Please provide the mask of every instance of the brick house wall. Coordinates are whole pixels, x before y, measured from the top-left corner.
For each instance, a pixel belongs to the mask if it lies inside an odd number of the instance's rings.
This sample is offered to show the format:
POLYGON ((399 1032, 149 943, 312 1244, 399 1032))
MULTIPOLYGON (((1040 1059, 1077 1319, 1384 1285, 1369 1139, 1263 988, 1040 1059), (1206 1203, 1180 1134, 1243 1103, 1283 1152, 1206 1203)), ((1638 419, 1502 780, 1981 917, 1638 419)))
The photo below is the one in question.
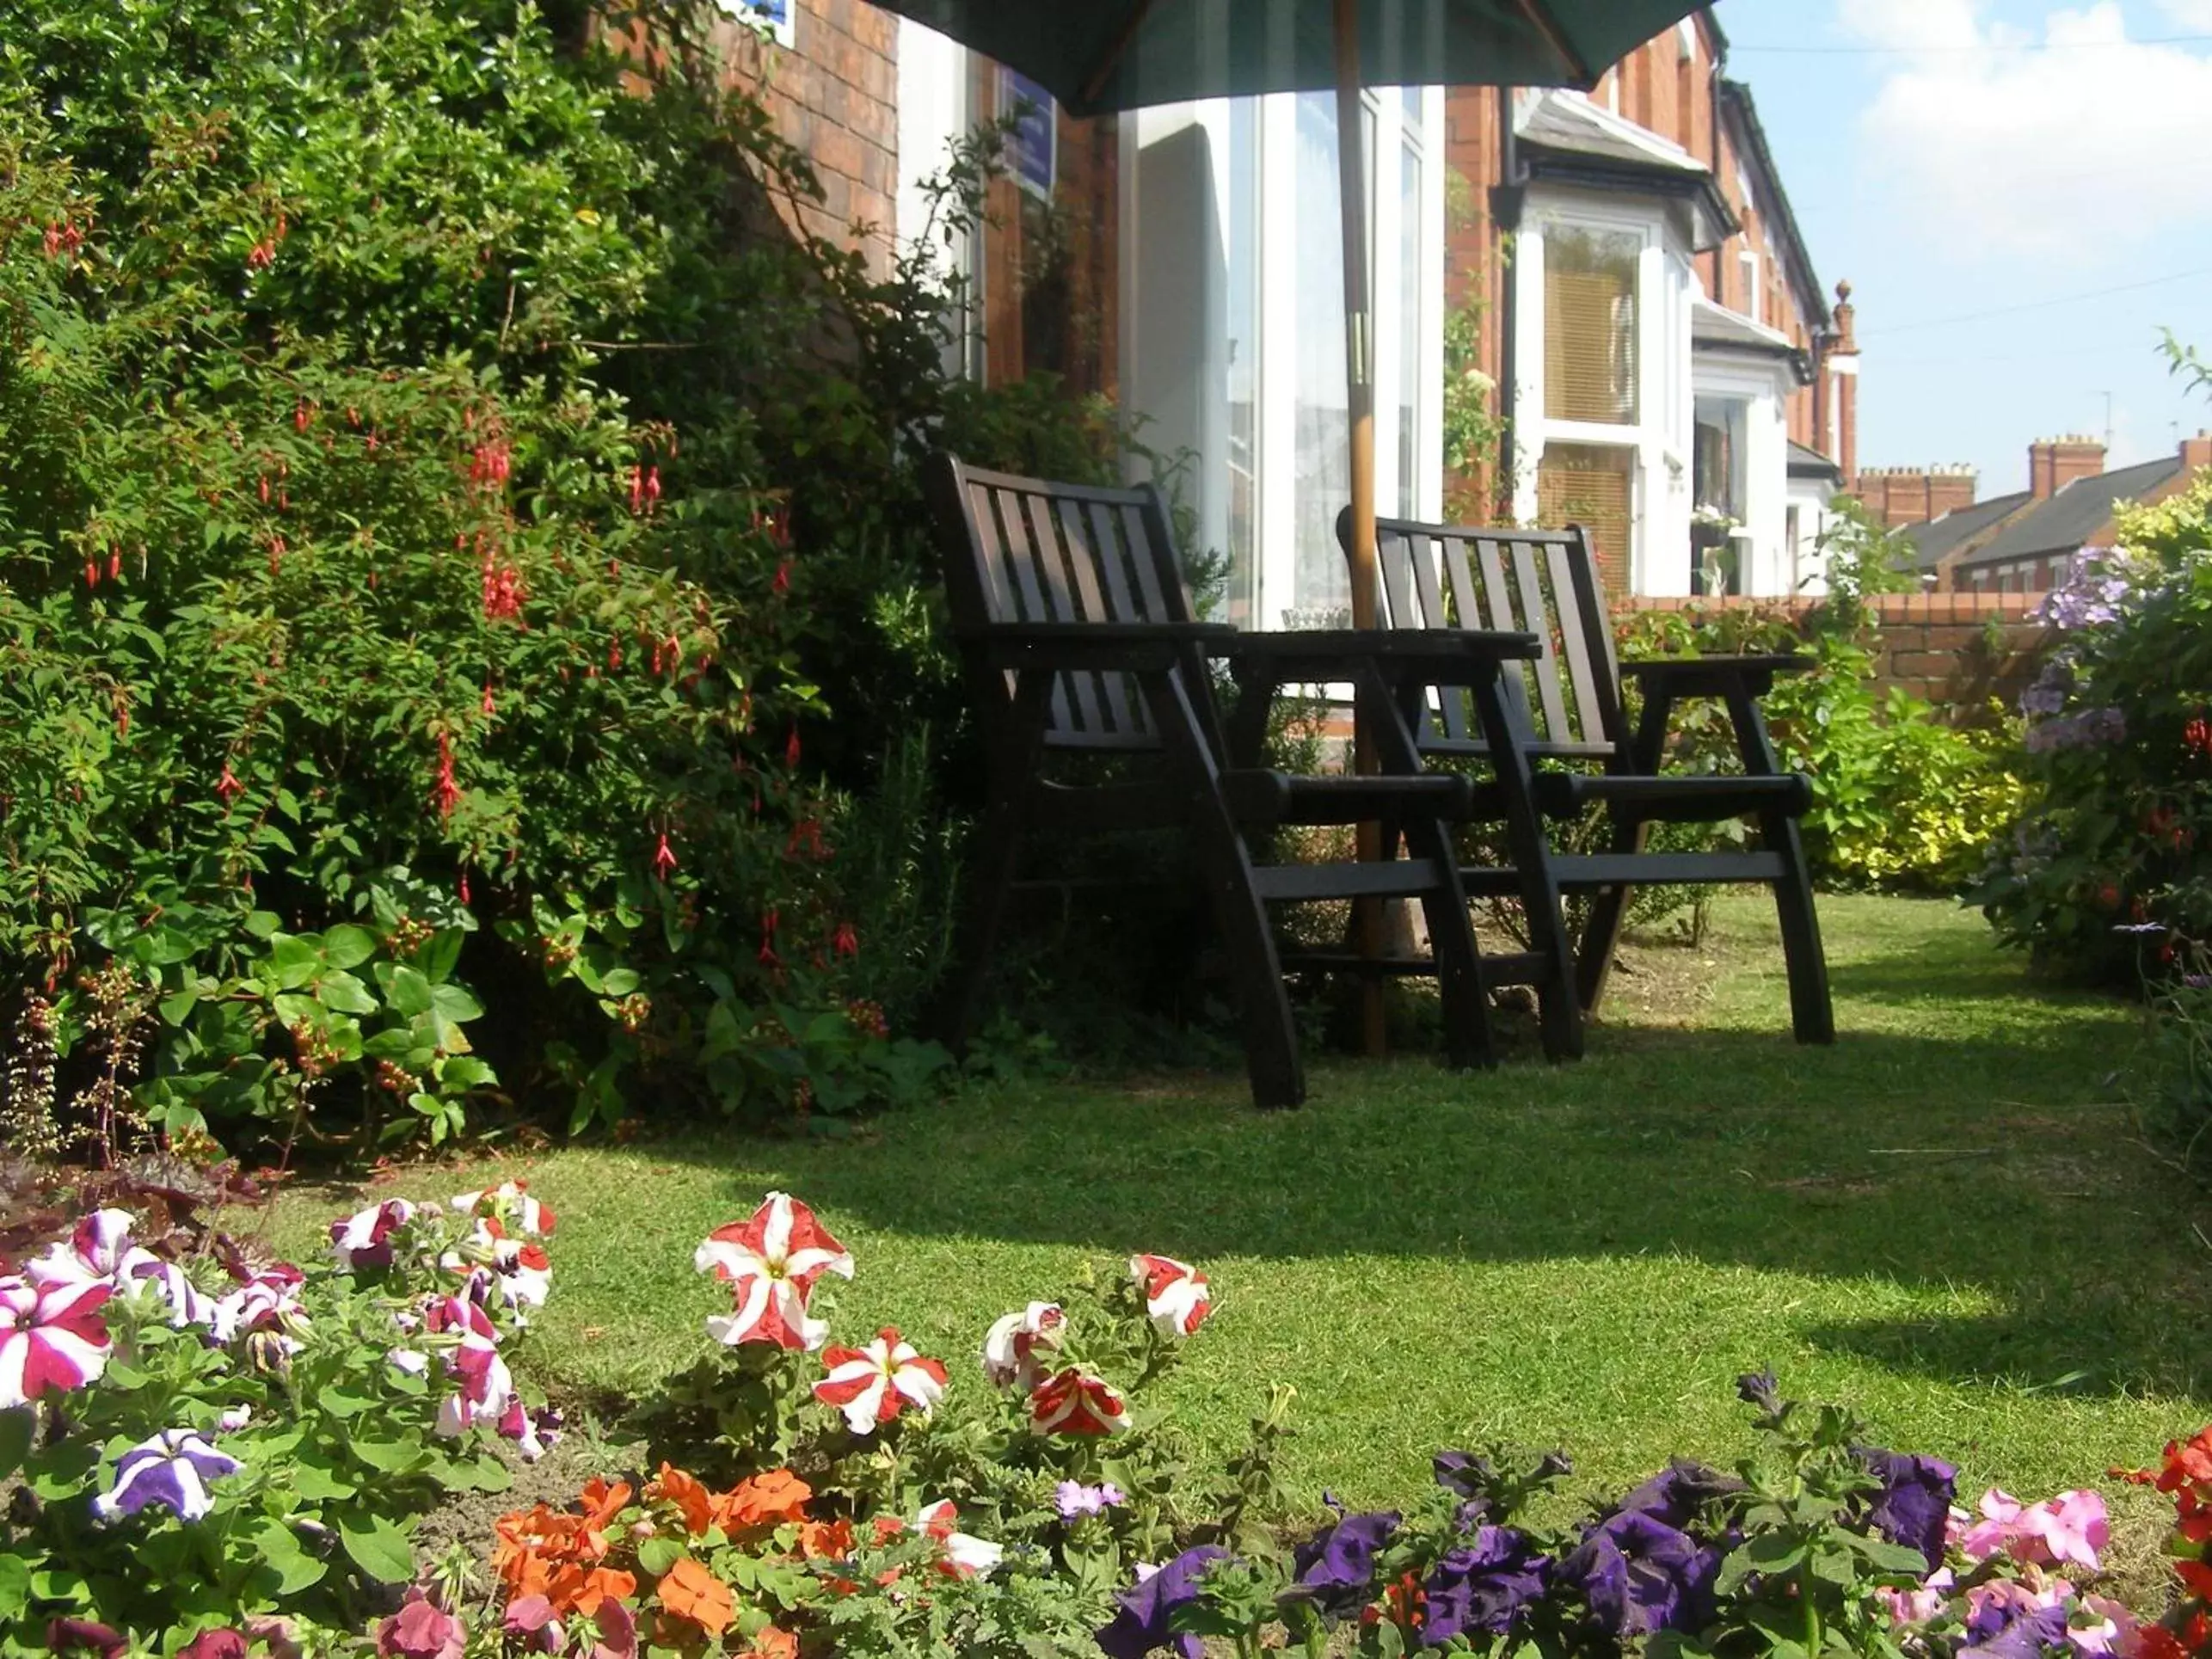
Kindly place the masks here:
MULTIPOLYGON (((897 62, 897 16, 860 0, 795 0, 795 45, 789 50, 763 41, 756 32, 732 19, 717 31, 734 75, 758 84, 780 136, 809 157, 824 191, 822 202, 799 204, 796 228, 865 251, 876 274, 888 273, 895 230, 898 175, 897 62)), ((788 223, 795 217, 790 203, 777 205, 788 223)))

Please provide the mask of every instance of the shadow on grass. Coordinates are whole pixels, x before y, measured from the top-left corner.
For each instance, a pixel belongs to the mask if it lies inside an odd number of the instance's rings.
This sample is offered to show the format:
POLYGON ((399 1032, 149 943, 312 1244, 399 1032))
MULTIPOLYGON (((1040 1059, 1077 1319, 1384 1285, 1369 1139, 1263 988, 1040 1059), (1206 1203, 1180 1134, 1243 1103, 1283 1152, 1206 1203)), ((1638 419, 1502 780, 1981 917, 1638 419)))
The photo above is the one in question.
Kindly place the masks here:
POLYGON ((977 1098, 887 1121, 860 1143, 658 1142, 655 1155, 728 1169, 733 1208, 757 1200, 763 1164, 813 1201, 885 1231, 1128 1250, 1134 1244, 1194 1259, 1410 1257, 1499 1263, 1679 1254, 1712 1265, 1984 1293, 2006 1310, 2000 1317, 1811 1329, 1809 1340, 1939 1377, 2040 1385, 2079 1370, 2083 1390, 2212 1393, 2212 1285, 2189 1254, 2190 1219, 2212 1208, 2133 1144, 2127 1113, 2098 1084, 2114 1062, 2108 1025, 2058 1022, 1998 1038, 1854 1032, 1832 1049, 1802 1049, 1779 1032, 1607 1030, 1579 1066, 1522 1063, 1457 1076, 1410 1058, 1381 1066, 1323 1065, 1303 1112, 1254 1114, 1236 1077, 1187 1078, 1106 1089, 1072 1084, 977 1098))

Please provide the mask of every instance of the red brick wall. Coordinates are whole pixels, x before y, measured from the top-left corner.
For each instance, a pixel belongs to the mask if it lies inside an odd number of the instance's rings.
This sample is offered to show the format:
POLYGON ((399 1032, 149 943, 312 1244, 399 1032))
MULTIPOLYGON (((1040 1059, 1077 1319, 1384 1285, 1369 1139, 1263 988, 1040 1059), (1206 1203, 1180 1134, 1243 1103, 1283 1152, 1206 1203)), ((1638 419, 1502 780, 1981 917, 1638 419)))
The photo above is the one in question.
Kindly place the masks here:
MULTIPOLYGON (((796 0, 795 46, 789 51, 761 44, 756 33, 732 21, 722 30, 734 73, 764 83, 764 98, 781 135, 810 158, 825 192, 822 203, 802 205, 799 228, 851 246, 863 247, 878 273, 888 272, 896 225, 897 155, 897 17, 861 0, 796 0)), ((790 206, 777 204, 789 220, 790 206)))
MULTIPOLYGON (((2037 596, 2021 594, 1936 593, 1880 595, 1872 601, 1880 625, 1880 649, 1876 668, 1877 694, 1898 685, 1960 722, 1981 719, 1993 697, 2014 709, 2020 693, 2035 678, 2051 636, 2043 624, 2029 619, 2037 596)), ((1724 606, 1772 611, 1774 601, 1754 599, 1693 599, 1644 598, 1615 601, 1616 612, 1705 610, 1724 606)))
MULTIPOLYGON (((1455 311, 1472 303, 1479 307, 1478 362, 1494 381, 1502 378, 1503 353, 1502 333, 1507 274, 1492 215, 1491 192, 1502 177, 1500 90, 1491 88, 1454 88, 1447 92, 1447 230, 1446 305, 1455 311)), ((1477 516, 1491 517, 1496 480, 1483 477, 1447 479, 1447 496, 1472 496, 1477 516)), ((1492 413, 1499 408, 1502 390, 1492 390, 1492 413)))

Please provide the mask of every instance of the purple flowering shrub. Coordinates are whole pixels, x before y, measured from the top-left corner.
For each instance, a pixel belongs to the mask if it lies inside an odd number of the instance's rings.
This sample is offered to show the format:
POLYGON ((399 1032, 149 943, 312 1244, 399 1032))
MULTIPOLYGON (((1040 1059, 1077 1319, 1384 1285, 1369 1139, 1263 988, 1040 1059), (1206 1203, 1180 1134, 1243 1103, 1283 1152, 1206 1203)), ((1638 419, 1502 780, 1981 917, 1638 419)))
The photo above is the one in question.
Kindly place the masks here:
POLYGON ((526 1401, 507 1363, 516 1340, 550 1290, 551 1213, 513 1183, 428 1208, 391 1199, 332 1224, 330 1261, 308 1268, 263 1258, 221 1234, 169 1230, 122 1208, 101 1208, 0 1272, 0 1480, 16 1484, 0 1525, 0 1652, 188 1649, 200 1659, 243 1659, 246 1638, 296 1656, 315 1632, 356 1628, 365 1609, 415 1576, 411 1524, 458 1490, 500 1490, 513 1479, 500 1445, 532 1459, 557 1435, 558 1416, 526 1401))
POLYGON ((2192 948, 2212 937, 2212 482, 2158 506, 2123 515, 2115 548, 2085 550, 2042 610, 2058 642, 2038 680, 2024 695, 2028 796, 2022 812, 1992 851, 1989 869, 1975 895, 2004 941, 2030 948, 2040 961, 2072 974, 2129 983, 2139 975, 2169 983, 2184 973, 2192 948))

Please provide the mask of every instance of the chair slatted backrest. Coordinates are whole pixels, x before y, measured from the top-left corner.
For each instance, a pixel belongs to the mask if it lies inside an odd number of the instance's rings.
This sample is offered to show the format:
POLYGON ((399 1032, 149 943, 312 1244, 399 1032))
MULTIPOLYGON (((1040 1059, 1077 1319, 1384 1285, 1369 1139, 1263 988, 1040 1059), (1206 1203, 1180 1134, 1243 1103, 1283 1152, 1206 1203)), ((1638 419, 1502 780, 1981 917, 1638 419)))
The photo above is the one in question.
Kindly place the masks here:
MULTIPOLYGON (((1541 655, 1507 676, 1507 690, 1535 739, 1534 754, 1559 759, 1610 759, 1624 750, 1628 737, 1622 713, 1618 661, 1594 556, 1583 530, 1547 531, 1429 525, 1400 519, 1378 521, 1379 617, 1385 627, 1485 629, 1532 633, 1541 642, 1541 655)), ((1480 753, 1484 745, 1466 693, 1457 687, 1432 689, 1421 740, 1435 753, 1480 753)), ((1349 520, 1340 517, 1339 538, 1349 539, 1349 520)))
MULTIPOLYGON (((982 470, 942 454, 931 462, 930 485, 941 526, 960 525, 962 536, 944 535, 947 586, 955 632, 971 636, 986 634, 993 624, 1178 622, 1195 619, 1177 556, 1164 500, 1156 488, 1116 488, 1079 485, 982 470)), ((1124 673, 1086 672, 1058 675, 1052 691, 1046 741, 1048 747, 1097 750, 1147 750, 1159 745, 1151 713, 1138 686, 1124 673)), ((1013 676, 1006 673, 996 681, 1011 696, 1013 676)))

